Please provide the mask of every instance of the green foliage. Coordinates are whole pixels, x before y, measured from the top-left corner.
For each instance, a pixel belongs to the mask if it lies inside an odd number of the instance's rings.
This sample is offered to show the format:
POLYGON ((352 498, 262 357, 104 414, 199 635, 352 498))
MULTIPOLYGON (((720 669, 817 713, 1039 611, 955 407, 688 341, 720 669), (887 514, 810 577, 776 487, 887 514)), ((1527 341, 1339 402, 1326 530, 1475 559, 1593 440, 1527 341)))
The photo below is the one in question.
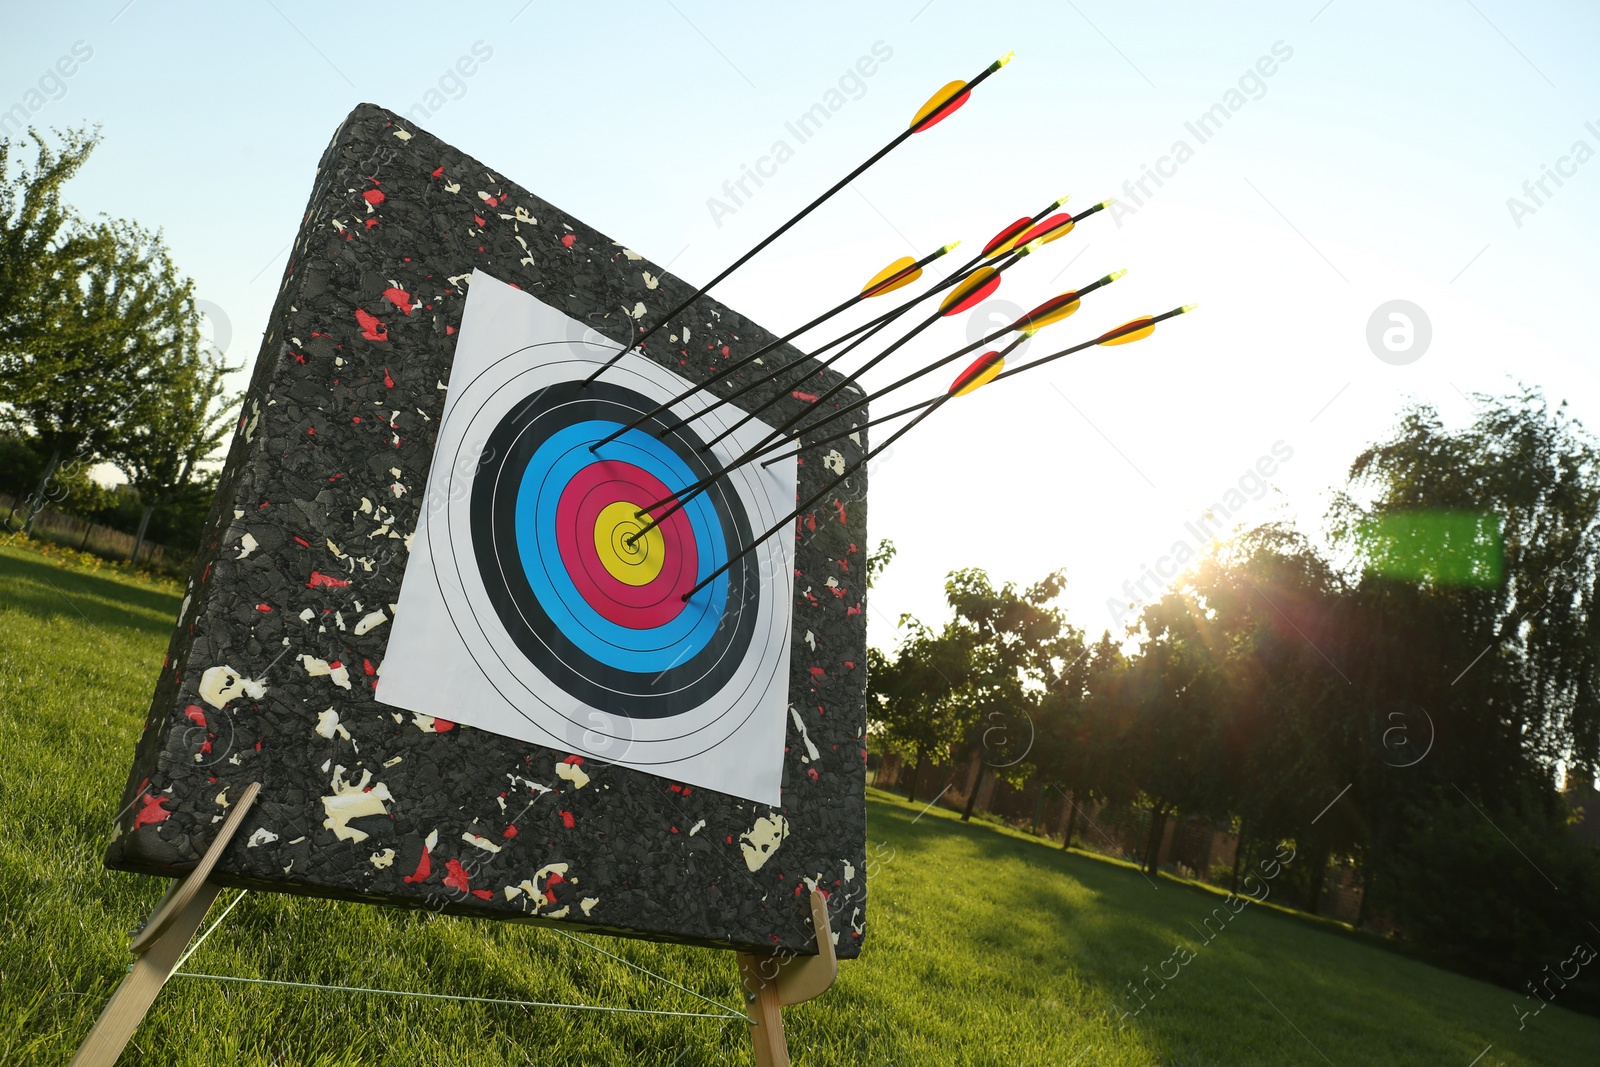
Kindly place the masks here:
POLYGON ((1106 635, 1087 652, 1076 634, 1054 630, 1046 597, 1059 575, 1027 594, 995 589, 981 570, 957 571, 946 585, 956 629, 973 649, 973 672, 960 692, 937 697, 966 728, 955 753, 970 752, 991 708, 1027 707, 1039 731, 1028 761, 1041 786, 1139 808, 1143 863, 1153 874, 1158 840, 1170 818, 1194 815, 1237 830, 1247 856, 1287 840, 1301 856, 1278 883, 1279 898, 1315 911, 1331 859, 1351 858, 1368 890, 1366 916, 1393 925, 1400 937, 1468 972, 1513 985, 1594 932, 1580 919, 1599 912, 1600 859, 1561 824, 1553 785, 1559 766, 1582 782, 1594 777, 1600 729, 1600 447, 1563 409, 1526 390, 1506 397, 1482 397, 1469 425, 1448 429, 1427 406, 1407 410, 1391 438, 1362 452, 1332 510, 1332 534, 1351 569, 1343 573, 1299 531, 1273 523, 1241 534, 1200 560, 1177 587, 1143 609, 1126 650, 1106 635))
POLYGON ((201 345, 191 281, 179 273, 159 235, 124 220, 82 221, 63 200, 62 186, 85 164, 99 136, 80 130, 61 135, 58 149, 30 130, 36 158, 32 166, 13 165, 18 145, 0 138, 0 425, 8 431, 0 477, 13 494, 30 499, 30 511, 49 505, 132 532, 147 511, 153 512, 147 536, 181 550, 197 546, 212 483, 201 465, 227 435, 234 398, 224 394, 223 379, 237 369, 201 345), (127 519, 127 498, 94 491, 86 470, 102 459, 115 463, 127 476, 138 498, 137 516, 127 519))
POLYGON ((868 651, 868 674, 872 687, 869 709, 870 729, 915 757, 916 767, 907 787, 914 798, 917 787, 916 772, 929 758, 942 758, 962 737, 965 727, 958 695, 972 671, 972 651, 960 632, 949 626, 936 635, 915 621, 903 617, 901 625, 908 630, 897 655, 891 659, 875 648, 868 651))
POLYGON ((61 460, 71 457, 106 458, 137 428, 158 427, 172 401, 168 391, 181 373, 184 354, 197 350, 198 318, 193 306, 192 282, 180 276, 159 236, 126 222, 104 222, 95 227, 97 253, 83 264, 66 307, 52 310, 55 320, 66 324, 56 333, 19 355, 21 377, 34 380, 27 394, 11 401, 9 418, 15 428, 25 429, 38 439, 40 450, 61 460))
POLYGON ((1382 515, 1361 525, 1356 532, 1358 551, 1373 574, 1431 585, 1472 585, 1494 587, 1502 581, 1503 557, 1498 518, 1493 514, 1443 511, 1410 511, 1406 513, 1382 515))
POLYGON ((865 563, 866 581, 870 590, 882 572, 893 559, 897 553, 897 548, 893 541, 887 538, 879 541, 878 545, 868 554, 865 563))
MULTIPOLYGON (((1600 947, 1600 935, 1576 918, 1600 915, 1600 873, 1592 853, 1567 831, 1561 809, 1546 795, 1504 799, 1489 810, 1453 789, 1420 798, 1403 811, 1393 855, 1386 857, 1370 904, 1405 931, 1406 937, 1453 967, 1528 994, 1528 982, 1541 987, 1579 941, 1600 947)), ((1600 961, 1537 993, 1566 1007, 1600 1013, 1600 961)), ((1538 1009, 1535 999, 1524 1010, 1538 1009)))
MULTIPOLYGON (((118 494, 94 481, 89 475, 90 464, 80 462, 58 465, 43 494, 43 506, 103 523, 105 516, 114 513, 124 502, 118 494)), ((23 502, 34 494, 46 470, 49 456, 41 453, 36 442, 21 436, 0 432, 0 491, 23 502)), ((14 522, 21 523, 22 512, 20 508, 14 522)))
POLYGON ((81 169, 99 141, 98 131, 68 130, 54 149, 38 131, 28 130, 34 156, 31 166, 20 158, 23 145, 0 137, 0 406, 23 402, 50 385, 48 367, 32 360, 33 354, 61 344, 80 344, 87 339, 70 311, 81 273, 89 263, 105 257, 104 233, 82 224, 63 198, 63 186, 81 169))

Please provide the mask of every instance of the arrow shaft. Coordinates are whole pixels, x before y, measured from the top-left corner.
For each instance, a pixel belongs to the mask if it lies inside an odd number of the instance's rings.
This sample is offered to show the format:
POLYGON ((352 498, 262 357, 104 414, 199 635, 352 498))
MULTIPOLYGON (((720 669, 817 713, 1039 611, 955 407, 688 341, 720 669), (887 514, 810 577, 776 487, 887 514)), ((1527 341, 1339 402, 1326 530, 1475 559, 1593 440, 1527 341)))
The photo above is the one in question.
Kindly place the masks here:
MULTIPOLYGON (((803 419, 849 386, 857 385, 860 376, 869 371, 932 324, 946 315, 945 311, 941 310, 936 312, 873 358, 829 388, 807 407, 773 430, 750 451, 758 452, 772 441, 789 432, 803 419)), ((1023 250, 1009 253, 1007 258, 994 268, 994 277, 998 277, 1027 256, 1023 250)))
MULTIPOLYGON (((717 369, 717 377, 724 378, 757 360, 764 355, 872 296, 874 292, 914 272, 919 272, 930 263, 947 252, 948 248, 941 248, 896 272, 875 286, 856 294, 798 328, 728 365, 717 369)), ((620 436, 628 430, 636 428, 692 395, 705 389, 705 384, 691 387, 589 447, 592 452, 620 436)), ((693 413, 668 430, 674 429, 718 409, 724 404, 748 391, 753 383, 728 396, 720 398, 699 412, 693 413)), ((858 327, 850 336, 864 327, 858 327)))
MULTIPOLYGON (((807 449, 817 447, 846 437, 921 409, 938 400, 939 395, 908 406, 891 413, 874 418, 860 426, 855 426, 803 444, 762 461, 764 467, 788 458, 796 456, 807 449)), ((767 451, 774 451, 782 445, 775 445, 767 451)))
POLYGON ((851 465, 787 516, 758 537, 710 574, 683 596, 685 601, 728 570, 737 562, 771 537, 787 527, 806 511, 820 501, 879 453, 941 407, 952 395, 947 393, 930 404, 926 409, 880 444, 867 452, 862 458, 851 465))
MULTIPOLYGON (((993 341, 1016 329, 1016 325, 1012 324, 918 369, 887 386, 881 388, 811 423, 799 428, 793 436, 816 430, 863 407, 993 341)), ((1002 355, 1008 355, 1026 338, 1020 336, 1002 351, 1002 355)))
POLYGON ((897 136, 788 220, 670 311, 645 333, 595 371, 583 384, 589 384, 630 350, 642 344, 663 326, 692 305, 695 301, 806 217, 823 203, 901 144, 916 131, 910 128, 897 136))
MULTIPOLYGON (((862 299, 861 295, 856 295, 793 331, 727 366, 717 369, 717 377, 725 377, 747 365, 768 352, 854 305, 862 299)), ((639 426, 705 388, 704 384, 697 384, 680 393, 590 446, 591 453, 630 430, 639 426)), ((728 398, 723 398, 705 409, 690 416, 677 425, 683 424, 720 406, 728 398)))

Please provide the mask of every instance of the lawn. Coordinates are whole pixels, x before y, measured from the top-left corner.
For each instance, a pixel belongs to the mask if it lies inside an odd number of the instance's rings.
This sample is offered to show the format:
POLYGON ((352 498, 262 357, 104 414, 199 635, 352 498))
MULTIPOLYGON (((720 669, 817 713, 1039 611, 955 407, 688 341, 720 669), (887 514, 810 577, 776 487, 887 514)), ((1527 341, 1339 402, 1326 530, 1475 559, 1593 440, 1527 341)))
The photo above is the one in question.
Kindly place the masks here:
MULTIPOLYGON (((869 818, 871 917, 864 957, 842 965, 838 985, 818 1001, 785 1011, 797 1065, 895 1064, 1208 1065, 1289 1064, 1545 1065, 1600 1063, 1600 1021, 1551 1006, 1518 1031, 1519 995, 1426 966, 1324 924, 1257 906, 1204 926, 1223 898, 1208 890, 1106 861, 874 793, 869 818), (1143 1003, 1130 988, 1163 970, 1170 980, 1150 979, 1143 1003)), ((137 731, 180 596, 106 571, 91 574, 12 547, 0 551, 0 1066, 65 1063, 127 963, 126 935, 162 892, 155 880, 104 871, 99 861, 137 731)), ((454 1003, 176 979, 164 991, 122 1062, 144 1065, 281 1065, 748 1064, 744 1027, 721 1020, 454 1003)), ((250 893, 190 961, 188 969, 259 978, 688 1012, 716 1009, 552 931, 250 893)), ((737 1005, 732 958, 705 951, 595 937, 597 944, 722 1004, 737 1005)))

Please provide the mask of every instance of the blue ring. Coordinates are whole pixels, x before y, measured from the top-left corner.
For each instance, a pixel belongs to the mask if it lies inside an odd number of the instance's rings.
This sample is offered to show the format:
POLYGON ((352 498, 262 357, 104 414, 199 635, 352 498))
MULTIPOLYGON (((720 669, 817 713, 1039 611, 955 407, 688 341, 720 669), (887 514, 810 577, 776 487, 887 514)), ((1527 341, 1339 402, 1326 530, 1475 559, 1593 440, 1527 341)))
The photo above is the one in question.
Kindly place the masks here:
MULTIPOLYGON (((525 575, 541 607, 563 636, 584 653, 611 667, 635 673, 657 673, 686 662, 706 647, 720 628, 729 582, 724 574, 694 596, 670 623, 643 631, 617 625, 594 611, 577 590, 556 547, 556 516, 562 490, 579 471, 597 460, 588 447, 622 425, 605 419, 570 424, 543 441, 525 466, 518 488, 515 510, 516 543, 525 575)), ((604 448, 604 459, 632 463, 671 487, 688 485, 698 480, 681 458, 654 436, 632 429, 604 448)), ((728 560, 719 518, 707 493, 694 497, 683 509, 694 533, 698 560, 697 583, 728 560)))

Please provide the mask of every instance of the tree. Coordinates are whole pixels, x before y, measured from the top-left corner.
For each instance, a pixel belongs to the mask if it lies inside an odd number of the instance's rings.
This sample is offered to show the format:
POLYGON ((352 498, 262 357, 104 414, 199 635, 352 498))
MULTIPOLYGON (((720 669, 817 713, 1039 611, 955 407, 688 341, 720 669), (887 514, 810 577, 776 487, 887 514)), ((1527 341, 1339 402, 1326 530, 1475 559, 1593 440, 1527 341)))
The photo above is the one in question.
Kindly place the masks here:
POLYGON ((971 674, 971 649, 961 632, 949 624, 937 635, 909 616, 902 616, 900 623, 909 632, 893 660, 875 648, 867 651, 872 694, 870 727, 915 754, 915 765, 908 786, 908 799, 915 800, 921 772, 929 756, 946 753, 961 738, 963 725, 959 715, 958 697, 971 674))
POLYGON ((166 387, 182 377, 183 361, 197 349, 198 316, 194 306, 191 281, 179 275, 160 237, 129 223, 111 221, 97 226, 98 239, 69 290, 56 292, 56 299, 70 305, 49 309, 50 321, 64 324, 57 335, 35 338, 32 348, 13 354, 23 379, 32 383, 12 397, 7 415, 17 428, 31 432, 48 461, 29 510, 27 529, 44 501, 44 493, 59 464, 68 459, 85 464, 113 454, 119 440, 130 436, 132 427, 156 427, 171 415, 166 387))
POLYGON ((136 561, 153 511, 198 488, 211 488, 200 481, 199 464, 213 452, 233 427, 232 408, 242 394, 225 395, 224 377, 242 368, 225 364, 219 353, 197 349, 187 342, 168 353, 159 372, 163 402, 144 419, 126 424, 108 448, 108 456, 126 475, 144 505, 131 558, 136 561))
POLYGON ((1116 789, 1112 780, 1116 768, 1105 756, 1111 735, 1108 697, 1116 688, 1116 675, 1126 670, 1126 657, 1105 632, 1095 645, 1086 647, 1057 672, 1041 701, 1039 730, 1034 752, 1035 774, 1042 788, 1055 787, 1062 795, 1066 803, 1062 847, 1066 850, 1070 845, 1079 807, 1092 795, 1109 797, 1116 789))
MULTIPOLYGON (((1333 533, 1360 571, 1344 628, 1356 687, 1369 696, 1366 751, 1388 757, 1386 738, 1399 728, 1424 733, 1426 758, 1408 757, 1398 769, 1370 759, 1353 777, 1352 808, 1361 821, 1365 881, 1372 901, 1410 936, 1439 950, 1454 944, 1470 956, 1484 957, 1491 951, 1455 908, 1485 905, 1460 889, 1464 870, 1476 871, 1472 885, 1505 896, 1553 892, 1543 881, 1513 888, 1516 863, 1490 863, 1475 823, 1528 828, 1528 852, 1562 835, 1535 829, 1549 824, 1558 766, 1582 782, 1594 778, 1600 739, 1600 645, 1595 609, 1600 596, 1600 448, 1560 405, 1552 408, 1535 389, 1500 397, 1478 396, 1471 424, 1452 430, 1425 404, 1407 410, 1392 437, 1363 451, 1351 466, 1349 489, 1334 500, 1333 533), (1436 924, 1423 913, 1432 905, 1451 921, 1436 924)), ((1528 898, 1517 912, 1540 913, 1547 902, 1528 898)), ((1577 916, 1584 905, 1557 901, 1567 916, 1577 916)))
POLYGON ((886 538, 879 541, 878 546, 867 555, 865 565, 867 587, 871 589, 884 570, 897 554, 897 548, 892 540, 886 538))
POLYGON ((1600 596, 1600 449, 1560 405, 1553 411, 1538 390, 1525 389, 1509 397, 1475 396, 1479 409, 1471 426, 1448 432, 1432 407, 1417 405, 1406 412, 1394 437, 1363 452, 1351 466, 1351 489, 1335 499, 1334 537, 1357 556, 1368 617, 1426 649, 1429 655, 1385 659, 1381 687, 1406 691, 1423 706, 1448 717, 1458 748, 1440 753, 1460 762, 1452 769, 1491 791, 1511 786, 1523 752, 1551 775, 1559 760, 1587 779, 1600 770, 1600 646, 1593 627, 1600 596))
POLYGON ((956 614, 953 625, 971 650, 972 673, 956 700, 966 755, 997 747, 999 759, 983 762, 966 802, 962 821, 969 820, 986 777, 995 771, 1019 773, 1026 751, 1018 757, 1013 740, 1035 735, 1041 698, 1061 667, 1075 659, 1083 645, 1081 632, 1069 626, 1057 608, 1050 606, 1065 586, 1065 575, 1058 570, 1021 592, 1010 581, 997 590, 983 569, 969 568, 951 572, 946 581, 946 599, 956 614))
POLYGON ((28 133, 36 155, 32 167, 18 161, 21 144, 0 137, 0 405, 17 404, 48 382, 50 368, 32 357, 61 343, 83 342, 82 321, 69 314, 78 279, 88 264, 105 256, 104 233, 81 224, 62 196, 63 186, 82 168, 99 141, 98 133, 77 128, 60 135, 60 148, 53 149, 37 131, 30 129, 28 133))

